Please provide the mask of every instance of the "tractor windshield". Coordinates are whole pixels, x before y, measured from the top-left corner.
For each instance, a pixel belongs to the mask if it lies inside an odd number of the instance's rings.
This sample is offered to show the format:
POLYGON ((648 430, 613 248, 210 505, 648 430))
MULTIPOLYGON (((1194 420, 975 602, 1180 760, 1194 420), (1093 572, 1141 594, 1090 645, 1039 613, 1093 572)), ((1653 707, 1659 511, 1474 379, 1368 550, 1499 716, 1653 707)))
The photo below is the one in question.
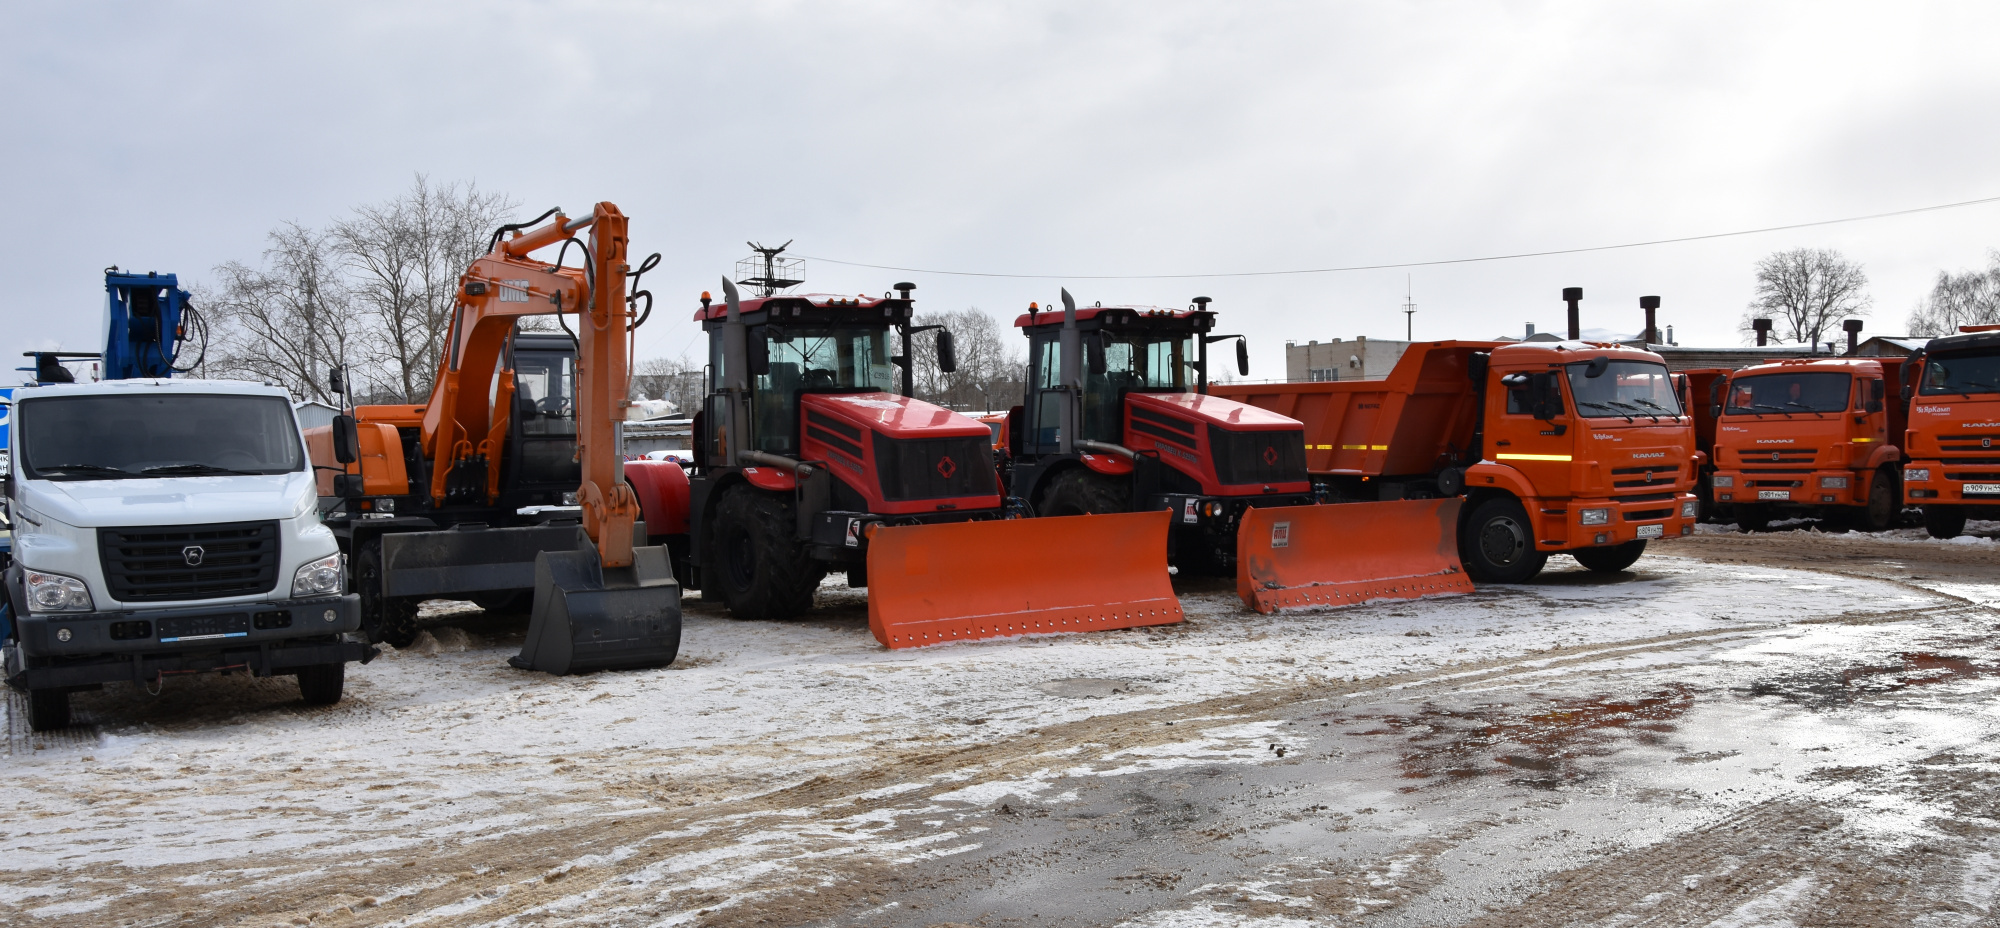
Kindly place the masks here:
POLYGON ((1196 364, 1199 359, 1193 336, 1186 334, 1137 334, 1128 336, 1110 332, 1103 332, 1103 370, 1097 370, 1087 358, 1084 386, 1084 417, 1082 436, 1091 439, 1116 442, 1122 440, 1121 398, 1124 393, 1134 391, 1190 392, 1196 380, 1196 364))
POLYGON ((1852 375, 1844 373, 1824 372, 1785 372, 1733 378, 1729 381, 1729 393, 1725 413, 1729 415, 1844 411, 1848 406, 1852 375))
POLYGON ((1931 357, 1924 366, 1921 390, 1922 395, 1939 395, 1954 394, 1963 395, 2000 393, 2000 354, 1939 354, 1931 357))
POLYGON ((162 392, 39 398, 22 401, 16 409, 20 463, 29 479, 80 480, 280 474, 304 468, 303 446, 290 404, 280 396, 162 392))
POLYGON ((1590 376, 1595 362, 1568 364, 1566 369, 1575 405, 1581 415, 1591 418, 1679 416, 1682 411, 1667 368, 1659 362, 1621 361, 1607 362, 1596 376, 1590 376))
MULTIPOLYGON (((895 371, 891 361, 891 332, 885 327, 833 326, 783 328, 761 327, 768 349, 768 371, 753 378, 756 449, 775 454, 796 454, 796 396, 801 391, 868 390, 895 392, 895 371)), ((759 338, 758 329, 752 329, 751 338, 759 338)))

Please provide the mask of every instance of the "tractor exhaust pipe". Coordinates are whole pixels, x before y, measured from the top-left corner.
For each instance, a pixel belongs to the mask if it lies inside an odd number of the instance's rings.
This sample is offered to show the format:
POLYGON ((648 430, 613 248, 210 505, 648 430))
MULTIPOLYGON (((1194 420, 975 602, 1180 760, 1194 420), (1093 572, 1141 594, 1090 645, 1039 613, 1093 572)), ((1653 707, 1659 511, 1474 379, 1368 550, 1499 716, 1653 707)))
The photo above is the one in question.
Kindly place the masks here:
POLYGON ((1567 287, 1562 292, 1562 298, 1567 302, 1567 321, 1568 325, 1567 336, 1569 341, 1580 341, 1580 314, 1579 303, 1583 296, 1582 287, 1567 287))
POLYGON ((1064 308, 1064 321, 1059 334, 1059 381, 1068 393, 1060 409, 1058 443, 1060 453, 1067 454, 1074 453, 1077 430, 1080 426, 1080 404, 1083 374, 1082 369, 1082 342, 1076 319, 1076 303, 1065 287, 1060 293, 1064 308))

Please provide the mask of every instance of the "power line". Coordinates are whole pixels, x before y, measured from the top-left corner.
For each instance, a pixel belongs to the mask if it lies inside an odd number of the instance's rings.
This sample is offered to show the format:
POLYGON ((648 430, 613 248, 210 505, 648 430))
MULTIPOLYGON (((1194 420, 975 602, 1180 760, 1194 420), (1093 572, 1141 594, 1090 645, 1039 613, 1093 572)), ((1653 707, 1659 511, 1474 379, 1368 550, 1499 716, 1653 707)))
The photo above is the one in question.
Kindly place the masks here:
POLYGON ((1055 280, 1116 280, 1256 277, 1317 274, 1454 265, 1596 252, 1717 239, 1865 221, 2000 202, 2000 196, 1851 217, 1665 239, 1586 247, 1464 258, 1367 265, 1260 271, 1168 274, 1098 275, 1023 274, 929 269, 865 263, 800 254, 800 258, 853 267, 947 276, 1055 280))

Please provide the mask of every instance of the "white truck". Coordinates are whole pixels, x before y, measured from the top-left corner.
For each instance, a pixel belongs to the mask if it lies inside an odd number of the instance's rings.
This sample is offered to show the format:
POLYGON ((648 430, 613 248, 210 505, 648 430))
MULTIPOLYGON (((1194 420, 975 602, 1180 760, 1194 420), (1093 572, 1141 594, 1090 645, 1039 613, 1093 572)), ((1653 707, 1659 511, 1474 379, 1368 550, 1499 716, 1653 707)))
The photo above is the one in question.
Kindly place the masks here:
POLYGON ((344 593, 346 564, 331 531, 321 523, 314 472, 288 396, 282 388, 244 382, 149 379, 23 386, 13 391, 5 499, 13 530, 13 559, 4 572, 9 630, 3 650, 5 682, 27 694, 32 728, 45 731, 69 724, 69 694, 121 680, 156 688, 168 675, 213 671, 296 676, 305 702, 328 705, 341 699, 346 663, 375 656, 359 636, 359 597, 344 593))

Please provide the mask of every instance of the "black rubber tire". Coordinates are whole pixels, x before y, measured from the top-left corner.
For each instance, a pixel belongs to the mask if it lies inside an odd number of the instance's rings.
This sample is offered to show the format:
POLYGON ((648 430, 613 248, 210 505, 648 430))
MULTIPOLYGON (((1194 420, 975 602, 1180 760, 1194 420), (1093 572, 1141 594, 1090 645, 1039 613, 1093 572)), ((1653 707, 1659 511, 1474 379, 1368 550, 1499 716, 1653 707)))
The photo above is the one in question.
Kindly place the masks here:
POLYGON ((1039 516, 1066 516, 1130 512, 1131 506, 1129 481, 1102 475, 1081 467, 1064 470, 1054 477, 1035 508, 1039 516))
POLYGON ((745 486, 729 489, 715 509, 715 547, 712 556, 714 586, 719 586, 728 609, 736 618, 759 620, 787 619, 812 609, 814 593, 827 568, 811 559, 805 547, 796 540, 796 514, 791 500, 745 486))
POLYGON ((1476 582, 1495 583, 1523 583, 1537 575, 1545 565, 1548 556, 1536 549, 1532 523, 1522 505, 1512 497, 1495 497, 1478 504, 1461 523, 1459 542, 1461 559, 1470 578, 1476 582))
POLYGON ((1967 518, 1963 508, 1950 505, 1930 505, 1922 508, 1925 529, 1931 537, 1941 539, 1953 538, 1963 534, 1967 518))
POLYGON ((1625 571, 1642 556, 1648 541, 1641 539, 1623 544, 1582 549, 1570 552, 1580 565, 1591 571, 1601 573, 1619 573, 1625 571))
POLYGON ((512 590, 488 591, 472 594, 468 597, 470 601, 479 606, 488 613, 498 615, 525 614, 532 610, 534 597, 534 589, 518 589, 512 590))
POLYGON ((305 704, 319 706, 338 704, 343 696, 345 661, 302 667, 297 674, 297 682, 305 704))
POLYGON ((1761 506, 1739 504, 1735 508, 1736 512, 1735 523, 1740 533, 1762 532, 1768 529, 1771 519, 1769 511, 1761 506))
POLYGON ((417 638, 416 615, 420 600, 410 597, 389 597, 382 594, 381 557, 381 538, 371 538, 359 548, 354 557, 354 569, 351 581, 354 592, 359 593, 362 629, 371 642, 388 644, 399 649, 409 647, 417 638))
POLYGON ((1894 526, 1901 511, 1901 488, 1897 485, 1894 471, 1889 468, 1880 468, 1873 474, 1866 507, 1855 507, 1848 521, 1858 530, 1871 533, 1884 531, 1894 526))
POLYGON ((28 690, 27 696, 31 729, 35 731, 54 731, 68 727, 71 720, 69 691, 54 689, 28 690))

